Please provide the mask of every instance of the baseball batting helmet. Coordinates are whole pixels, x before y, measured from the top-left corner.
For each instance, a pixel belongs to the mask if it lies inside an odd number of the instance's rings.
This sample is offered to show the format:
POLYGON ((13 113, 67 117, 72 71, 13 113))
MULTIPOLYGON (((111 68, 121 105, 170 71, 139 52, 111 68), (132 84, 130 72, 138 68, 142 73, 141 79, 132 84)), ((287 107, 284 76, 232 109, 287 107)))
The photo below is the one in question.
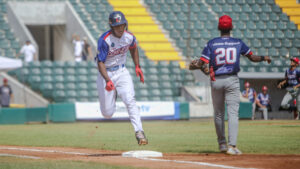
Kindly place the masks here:
POLYGON ((268 90, 267 86, 264 85, 262 88, 262 91, 267 91, 268 90))
POLYGON ((127 21, 124 15, 121 11, 112 11, 114 12, 110 13, 109 18, 109 25, 112 27, 120 25, 125 24, 127 25, 127 21))
POLYGON ((247 81, 244 85, 246 89, 247 88, 250 87, 250 83, 248 82, 247 81))
POLYGON ((295 63, 299 65, 300 61, 299 58, 295 57, 291 58, 290 60, 295 62, 295 63))
POLYGON ((218 29, 221 30, 229 30, 233 29, 232 20, 232 18, 228 15, 224 15, 219 18, 218 29))

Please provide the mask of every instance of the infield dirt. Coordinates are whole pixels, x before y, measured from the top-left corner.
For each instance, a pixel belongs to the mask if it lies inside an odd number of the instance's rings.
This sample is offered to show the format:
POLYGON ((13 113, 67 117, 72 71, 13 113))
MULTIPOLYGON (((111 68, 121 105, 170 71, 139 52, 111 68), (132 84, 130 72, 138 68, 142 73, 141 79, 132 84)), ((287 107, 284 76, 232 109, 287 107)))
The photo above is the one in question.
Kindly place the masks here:
POLYGON ((18 156, 22 156, 22 155, 38 157, 48 160, 73 160, 90 162, 88 161, 124 166, 142 167, 146 168, 161 169, 165 168, 180 169, 186 168, 193 169, 197 168, 200 169, 216 169, 229 167, 250 168, 279 169, 287 168, 292 169, 298 169, 300 166, 300 155, 266 155, 244 154, 240 156, 231 156, 219 153, 205 154, 172 153, 164 153, 162 158, 154 158, 162 161, 153 161, 149 159, 126 158, 120 155, 124 152, 118 151, 111 151, 91 149, 59 147, 35 147, 13 146, 0 146, 0 154, 9 154, 18 156), (221 166, 206 166, 202 163, 207 163, 221 166), (182 163, 175 162, 180 160, 182 163))

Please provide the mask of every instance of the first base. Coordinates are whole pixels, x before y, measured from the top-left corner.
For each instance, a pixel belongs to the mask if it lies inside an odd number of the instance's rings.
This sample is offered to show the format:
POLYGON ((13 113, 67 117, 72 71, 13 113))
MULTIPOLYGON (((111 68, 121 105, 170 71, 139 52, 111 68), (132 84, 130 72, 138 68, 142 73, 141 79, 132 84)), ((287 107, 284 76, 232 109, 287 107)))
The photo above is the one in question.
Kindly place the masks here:
POLYGON ((141 150, 137 151, 130 151, 122 153, 122 157, 132 157, 139 158, 154 157, 163 157, 163 154, 160 152, 152 151, 144 150, 141 150))

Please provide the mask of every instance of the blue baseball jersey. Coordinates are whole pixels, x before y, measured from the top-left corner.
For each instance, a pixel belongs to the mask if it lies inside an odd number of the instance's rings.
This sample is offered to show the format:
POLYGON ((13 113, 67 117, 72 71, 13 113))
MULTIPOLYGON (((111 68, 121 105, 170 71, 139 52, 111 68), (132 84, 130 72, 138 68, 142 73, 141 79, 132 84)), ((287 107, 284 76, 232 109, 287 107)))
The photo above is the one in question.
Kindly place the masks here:
MULTIPOLYGON (((256 92, 253 88, 250 88, 248 91, 248 97, 249 101, 253 103, 255 99, 254 96, 256 92)), ((244 96, 246 95, 246 91, 245 89, 242 93, 243 97, 244 96)))
POLYGON ((270 101, 270 97, 269 94, 264 95, 263 93, 259 93, 257 97, 257 99, 260 103, 261 104, 265 106, 269 105, 270 101))
POLYGON ((203 50, 202 54, 200 58, 202 60, 206 63, 209 63, 210 68, 212 66, 216 76, 220 75, 224 75, 237 74, 240 70, 240 65, 239 67, 240 59, 240 55, 243 55, 252 54, 251 50, 249 48, 242 40, 230 37, 219 37, 213 39, 208 42, 203 50))
POLYGON ((287 83, 289 87, 293 87, 299 84, 300 82, 299 80, 300 76, 300 71, 297 69, 293 70, 287 69, 285 73, 285 78, 286 76, 287 83))

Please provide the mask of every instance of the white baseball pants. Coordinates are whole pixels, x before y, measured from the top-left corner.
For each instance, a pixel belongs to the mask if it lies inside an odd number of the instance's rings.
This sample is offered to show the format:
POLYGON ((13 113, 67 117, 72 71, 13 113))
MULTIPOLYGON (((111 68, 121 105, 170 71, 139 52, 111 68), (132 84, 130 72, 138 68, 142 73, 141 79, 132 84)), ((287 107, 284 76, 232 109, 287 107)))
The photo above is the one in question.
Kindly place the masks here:
POLYGON ((105 89, 106 83, 106 82, 100 73, 101 72, 98 73, 97 84, 99 98, 100 104, 100 108, 102 115, 106 118, 111 118, 115 112, 116 108, 116 99, 118 95, 125 104, 126 105, 130 120, 133 126, 135 131, 143 131, 139 110, 136 104, 134 88, 133 82, 130 74, 126 68, 127 67, 121 67, 117 70, 113 71, 107 71, 108 75, 112 81, 116 89, 109 92, 105 89))

